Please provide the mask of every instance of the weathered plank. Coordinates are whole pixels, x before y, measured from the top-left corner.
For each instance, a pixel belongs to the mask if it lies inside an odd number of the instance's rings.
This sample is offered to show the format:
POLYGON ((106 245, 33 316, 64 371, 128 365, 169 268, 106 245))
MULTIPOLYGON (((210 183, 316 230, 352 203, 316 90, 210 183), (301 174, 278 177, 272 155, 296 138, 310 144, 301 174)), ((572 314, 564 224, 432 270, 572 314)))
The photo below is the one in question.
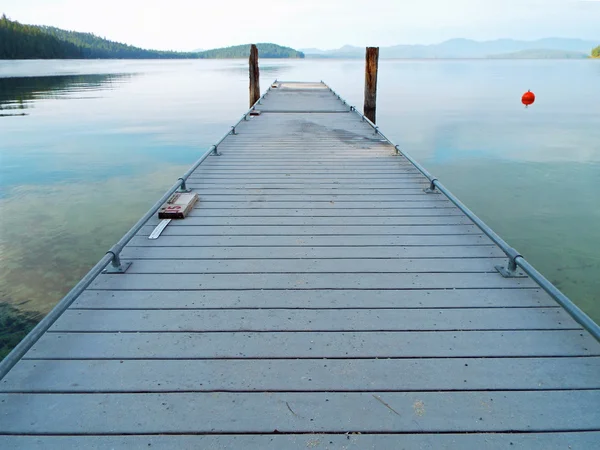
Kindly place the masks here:
POLYGON ((26 355, 24 359, 63 359, 181 359, 204 358, 363 358, 460 357, 493 357, 600 356, 600 344, 590 335, 581 331, 562 330, 556 331, 462 331, 405 332, 293 332, 181 333, 46 333, 26 355))
POLYGON ((531 308, 492 309, 478 308, 474 309, 360 309, 326 310, 319 309, 277 310, 238 309, 232 310, 91 310, 70 310, 65 312, 48 331, 54 332, 165 332, 262 331, 365 331, 476 330, 582 329, 562 308, 531 308))
POLYGON ((432 203, 434 207, 436 202, 448 203, 447 199, 440 195, 428 195, 423 192, 419 194, 410 195, 378 194, 370 195, 354 196, 330 194, 322 195, 288 194, 281 194, 277 192, 269 191, 265 192, 253 193, 249 192, 244 195, 234 195, 226 193, 202 195, 200 200, 206 203, 221 202, 225 203, 230 202, 257 202, 261 201, 276 202, 284 202, 291 203, 300 202, 304 203, 309 202, 317 204, 324 202, 330 203, 333 202, 351 203, 362 202, 369 202, 394 203, 394 204, 415 202, 428 204, 432 203))
POLYGON ((440 217, 455 216, 465 217, 458 208, 415 208, 411 207, 403 208, 391 208, 389 207, 376 209, 372 208, 367 209, 347 208, 340 209, 324 208, 308 208, 304 209, 294 208, 278 209, 270 206, 261 208, 242 208, 228 209, 210 208, 194 209, 189 213, 188 217, 193 217, 197 216, 208 217, 279 217, 283 216, 292 217, 412 217, 416 216, 421 217, 427 217, 436 216, 440 217))
MULTIPOLYGON (((443 225, 471 225, 472 223, 468 218, 461 216, 428 216, 422 217, 418 216, 400 217, 308 217, 304 216, 288 217, 279 217, 275 220, 268 217, 216 217, 190 216, 183 220, 170 222, 170 227, 189 226, 260 226, 271 225, 275 222, 279 227, 294 226, 343 226, 352 230, 357 226, 395 226, 416 225, 420 226, 443 225)), ((156 226, 160 221, 156 216, 147 222, 149 226, 156 226)))
POLYGON ((405 259, 416 258, 434 258, 438 259, 453 258, 505 258, 504 253, 496 247, 488 245, 478 246, 428 246, 401 247, 395 246, 385 247, 381 246, 377 247, 274 247, 151 247, 126 247, 122 255, 125 259, 254 259, 332 259, 346 258, 355 260, 381 258, 405 259))
POLYGON ((485 236, 474 234, 465 234, 461 235, 386 235, 364 236, 326 236, 294 235, 280 236, 276 235, 247 237, 246 236, 162 236, 156 240, 150 240, 145 236, 136 236, 130 241, 132 246, 162 246, 166 247, 179 246, 187 247, 208 246, 276 246, 292 246, 301 247, 324 246, 347 246, 352 247, 375 246, 453 246, 476 245, 489 245, 492 241, 485 236))
POLYGON ((451 392, 438 392, 397 393, 391 392, 356 393, 159 393, 137 394, 0 394, 4 415, 0 430, 15 433, 93 434, 98 433, 209 433, 218 430, 225 433, 254 432, 270 433, 275 432, 391 432, 522 431, 587 430, 600 428, 600 390, 595 391, 451 392), (137 410, 144 414, 131 414, 137 410))
POLYGON ((306 292, 291 290, 210 291, 206 292, 190 291, 179 291, 175 289, 170 291, 95 291, 89 290, 84 292, 73 304, 71 308, 106 309, 191 309, 214 308, 283 308, 287 309, 322 308, 338 309, 351 308, 473 308, 479 307, 488 308, 556 307, 557 303, 540 289, 467 289, 437 290, 326 290, 306 292))
POLYGON ((328 210, 341 209, 370 209, 370 210, 383 208, 398 209, 434 209, 438 210, 451 209, 456 209, 451 203, 440 196, 431 196, 422 201, 405 202, 400 200, 384 202, 382 201, 373 202, 356 200, 352 201, 327 200, 301 201, 272 200, 264 197, 249 201, 212 201, 201 198, 194 207, 195 210, 215 208, 222 209, 266 208, 297 209, 324 209, 328 210))
POLYGON ((357 433, 325 434, 285 434, 250 435, 246 434, 212 435, 168 435, 86 436, 0 436, 0 447, 16 450, 63 450, 67 448, 76 448, 146 450, 150 447, 155 448, 200 449, 223 450, 237 449, 254 450, 272 450, 317 448, 346 450, 385 449, 403 448, 425 450, 460 450, 471 449, 504 450, 508 448, 518 448, 530 450, 566 449, 585 450, 597 447, 600 442, 600 432, 593 432, 496 433, 440 434, 361 434, 357 433))
POLYGON ((381 176, 394 175, 401 179, 405 175, 410 175, 411 179, 415 174, 418 178, 423 176, 417 169, 408 167, 400 169, 386 168, 388 169, 376 168, 371 169, 358 167, 354 169, 333 168, 299 168, 288 167, 287 169, 275 168, 270 168, 250 167, 234 169, 230 168, 219 168, 207 166, 194 172, 189 178, 204 178, 207 174, 228 176, 243 175, 261 175, 268 176, 272 174, 277 175, 319 175, 326 177, 333 175, 353 175, 353 177, 361 178, 366 175, 377 175, 381 176))
POLYGON ((224 260, 139 260, 129 268, 127 273, 147 274, 158 273, 162 274, 239 273, 358 273, 362 274, 375 273, 451 273, 466 272, 475 273, 494 272, 496 265, 504 263, 506 258, 453 258, 441 259, 437 258, 425 259, 364 259, 268 259, 224 260))
MULTIPOLYGON (((248 195, 269 194, 286 195, 290 194, 295 195, 299 194, 325 196, 333 195, 342 196, 350 196, 358 198, 364 195, 368 196, 373 195, 385 195, 389 194, 398 196, 419 194, 423 193, 423 189, 419 187, 362 188, 364 189, 328 187, 311 188, 299 186, 290 188, 289 187, 271 188, 249 187, 236 185, 230 186, 223 186, 216 188, 208 186, 198 187, 193 190, 200 195, 209 194, 248 195)), ((192 187, 195 183, 188 183, 192 187)))
POLYGON ((169 362, 154 360, 99 360, 95 361, 75 360, 25 360, 20 362, 0 386, 0 392, 106 392, 255 391, 259 392, 274 391, 378 391, 507 390, 600 389, 600 357, 579 358, 472 358, 408 359, 252 360, 174 360, 169 362))
MULTIPOLYGON (((276 235, 285 236, 293 235, 298 236, 327 236, 331 235, 342 236, 365 236, 388 235, 398 236, 407 235, 482 235, 481 230, 473 224, 450 225, 431 225, 427 226, 421 225, 372 225, 347 227, 343 226, 281 226, 274 220, 272 224, 266 225, 241 225, 219 226, 204 225, 168 226, 163 232, 161 236, 272 236, 276 235)), ((151 225, 142 227, 139 232, 138 236, 149 236, 155 227, 151 225)))
POLYGON ((530 278, 504 278, 497 271, 487 273, 394 273, 360 274, 316 273, 268 274, 259 273, 247 274, 211 274, 207 276, 188 274, 137 274, 133 273, 100 275, 90 284, 90 289, 158 290, 162 289, 197 290, 231 290, 264 289, 365 289, 375 286, 379 289, 412 289, 499 288, 538 287, 530 278))

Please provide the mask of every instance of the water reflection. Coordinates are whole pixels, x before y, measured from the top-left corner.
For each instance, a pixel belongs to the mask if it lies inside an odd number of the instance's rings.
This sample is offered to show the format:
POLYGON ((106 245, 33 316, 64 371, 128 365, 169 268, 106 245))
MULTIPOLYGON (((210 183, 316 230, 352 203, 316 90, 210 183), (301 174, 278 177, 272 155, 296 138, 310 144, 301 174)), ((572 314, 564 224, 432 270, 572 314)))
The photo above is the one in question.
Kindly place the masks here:
POLYGON ((8 113, 4 111, 15 111, 33 108, 36 101, 44 99, 79 98, 90 98, 86 94, 103 90, 114 89, 120 84, 129 80, 134 74, 96 74, 92 75, 53 76, 33 77, 22 77, 0 78, 0 116, 11 116, 26 115, 26 113, 8 113))
POLYGON ((9 303, 23 310, 46 312, 101 258, 106 250, 119 239, 172 183, 186 170, 187 166, 172 165, 167 168, 136 176, 112 177, 104 181, 85 182, 78 185, 66 184, 46 185, 43 190, 36 186, 22 185, 9 197, 0 200, 2 215, 0 222, 0 256, 2 263, 0 274, 0 303, 9 303))

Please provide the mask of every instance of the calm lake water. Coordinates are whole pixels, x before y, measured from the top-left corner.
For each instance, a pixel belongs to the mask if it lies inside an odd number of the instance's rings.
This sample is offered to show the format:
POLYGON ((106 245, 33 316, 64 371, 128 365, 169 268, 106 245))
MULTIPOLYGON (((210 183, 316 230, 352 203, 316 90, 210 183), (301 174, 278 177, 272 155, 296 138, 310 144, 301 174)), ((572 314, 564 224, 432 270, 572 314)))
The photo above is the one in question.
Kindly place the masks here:
MULTIPOLYGON (((24 311, 47 312, 189 166, 248 109, 247 61, 203 61, 0 61, 0 303, 8 303, 24 311)), ((378 122, 383 131, 423 164, 593 318, 600 322, 600 158, 600 61, 401 61, 380 61, 378 122), (535 105, 525 110, 519 97, 529 88, 538 95, 535 105)), ((273 80, 323 80, 354 105, 362 106, 363 61, 265 61, 260 62, 263 90, 273 80)))

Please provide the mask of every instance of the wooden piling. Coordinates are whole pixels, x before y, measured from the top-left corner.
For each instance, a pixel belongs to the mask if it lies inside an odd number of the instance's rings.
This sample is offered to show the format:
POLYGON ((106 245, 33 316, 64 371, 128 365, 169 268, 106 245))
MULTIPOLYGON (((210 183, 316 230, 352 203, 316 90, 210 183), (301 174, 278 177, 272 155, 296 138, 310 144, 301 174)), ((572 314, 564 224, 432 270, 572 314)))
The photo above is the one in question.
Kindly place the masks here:
POLYGON ((364 104, 364 115, 375 124, 376 121, 376 107, 377 85, 377 75, 378 67, 379 47, 366 47, 366 54, 365 79, 364 104))
POLYGON ((249 102, 251 107, 257 102, 260 97, 259 71, 258 58, 258 50, 256 45, 252 44, 251 47, 249 61, 249 102))

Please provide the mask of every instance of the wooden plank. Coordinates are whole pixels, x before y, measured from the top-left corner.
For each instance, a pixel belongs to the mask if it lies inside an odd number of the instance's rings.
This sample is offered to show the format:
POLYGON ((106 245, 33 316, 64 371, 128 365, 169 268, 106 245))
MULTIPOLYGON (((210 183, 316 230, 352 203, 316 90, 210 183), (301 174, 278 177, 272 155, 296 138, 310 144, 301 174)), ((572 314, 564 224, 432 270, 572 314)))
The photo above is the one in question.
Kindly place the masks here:
POLYGON ((353 182, 349 180, 340 181, 320 180, 301 181, 293 180, 252 180, 248 181, 240 180, 225 180, 216 178, 211 180, 205 180, 201 178, 189 182, 189 185, 195 189, 203 187, 218 189, 240 188, 245 189, 257 188, 262 189, 333 189, 337 188, 342 189, 346 188, 365 189, 380 189, 399 188, 422 189, 428 185, 425 180, 420 181, 398 180, 373 181, 359 180, 353 182))
MULTIPOLYGON (((293 235, 298 236, 347 236, 350 243, 354 236, 382 236, 389 235, 393 236, 448 235, 481 235, 481 230, 474 225, 431 225, 427 226, 419 225, 402 225, 398 226, 388 225, 354 226, 350 227, 342 226, 281 226, 276 218, 268 225, 233 225, 229 226, 193 225, 178 225, 168 226, 163 232, 161 236, 285 236, 293 235)), ((138 233, 139 236, 149 236, 156 226, 143 226, 138 233)))
POLYGON ((451 202, 442 198, 411 202, 405 202, 400 200, 387 202, 351 201, 328 200, 322 201, 278 201, 262 197, 252 201, 216 201, 212 202, 201 198, 194 207, 193 210, 219 209, 236 209, 255 208, 264 209, 268 208, 279 209, 318 209, 331 210, 340 209, 344 210, 351 209, 365 209, 369 210, 386 208, 393 209, 433 209, 440 210, 457 208, 451 202))
MULTIPOLYGON (((344 226, 351 229, 355 226, 395 226, 416 225, 420 226, 441 225, 470 225, 473 223, 465 216, 433 216, 421 217, 417 216, 407 217, 308 217, 304 216, 296 217, 280 217, 275 220, 268 217, 213 217, 191 216, 182 221, 171 222, 171 227, 186 226, 258 226, 271 225, 275 223, 279 226, 344 226)), ((160 221, 156 216, 146 223, 151 226, 156 226, 160 221)))
POLYGON ((364 432, 421 432, 522 431, 587 430, 600 428, 600 390, 591 391, 455 392, 439 392, 398 393, 390 392, 355 393, 197 393, 101 394, 0 394, 3 405, 4 418, 0 430, 15 433, 93 434, 98 433, 182 433, 193 431, 198 433, 231 432, 339 432, 343 433, 353 430, 364 432), (144 414, 131 414, 142 410, 144 414))
POLYGON ((303 236, 299 235, 283 236, 252 236, 252 240, 245 236, 162 236, 156 240, 150 240, 145 236, 135 236, 131 242, 131 246, 164 246, 168 247, 177 246, 189 247, 202 246, 242 246, 246 247, 267 246, 294 246, 298 247, 329 246, 397 246, 416 245, 421 246, 440 245, 444 246, 451 245, 463 246, 468 245, 488 245, 492 242, 484 235, 467 234, 463 235, 404 235, 400 236, 390 235, 362 236, 303 236))
POLYGON ((600 389, 600 357, 586 357, 582 358, 535 358, 399 359, 281 360, 173 360, 168 362, 153 360, 72 360, 28 360, 19 362, 0 386, 1 392, 94 392, 255 391, 259 392, 274 391, 378 391, 510 390, 600 389))
POLYGON ((26 359, 144 359, 249 358, 348 358, 475 357, 491 357, 600 356, 600 344, 591 335, 579 331, 561 330, 557 331, 462 331, 406 332, 279 332, 189 333, 46 333, 23 358, 26 359))
MULTIPOLYGON (((292 195, 318 196, 322 197, 329 196, 333 196, 355 198, 359 199, 363 196, 369 197, 373 195, 380 196, 392 196, 401 198, 405 197, 420 196, 424 198, 432 195, 424 193, 420 185, 399 187, 395 186, 379 188, 373 187, 353 187, 333 185, 327 186, 322 185, 316 186, 301 184, 297 185, 283 184, 278 186, 250 184, 249 185, 231 184, 233 185, 210 186, 212 185, 199 185, 193 189, 200 195, 228 195, 232 196, 261 195, 279 195, 283 196, 292 195)), ((191 186, 196 184, 190 181, 191 186)))
POLYGON ((464 217, 464 214, 457 208, 390 208, 368 209, 346 208, 341 209, 323 208, 308 208, 304 209, 288 208, 284 209, 280 208, 267 207, 259 208, 245 208, 242 207, 234 209, 204 208, 192 210, 187 217, 201 216, 208 217, 279 217, 283 216, 294 217, 409 217, 416 216, 420 217, 443 216, 457 216, 464 217))
POLYGON ((403 180, 410 182, 426 182, 426 180, 421 174, 400 174, 402 175, 388 174, 381 175, 375 174, 368 174, 361 176, 357 176, 349 174, 333 174, 328 176, 320 175, 286 173, 260 174, 243 173, 226 175, 224 174, 214 174, 209 172, 200 176, 194 176, 190 177, 191 181, 198 180, 222 180, 226 181, 233 180, 243 180, 247 181, 258 180, 265 181, 272 180, 279 181, 284 180, 307 181, 319 181, 326 180, 331 182, 340 181, 345 181, 351 183, 355 181, 363 181, 368 182, 368 180, 381 181, 391 181, 395 182, 403 180))
MULTIPOLYGON (((384 161, 388 160, 392 162, 398 157, 394 155, 392 149, 378 155, 371 155, 367 156, 363 153, 357 153, 339 152, 339 153, 323 151, 317 154, 310 154, 300 157, 289 156, 289 154, 277 156, 275 151, 273 154, 259 153, 254 154, 250 153, 237 153, 233 150, 224 151, 223 156, 225 156, 233 162, 239 162, 250 161, 258 162, 263 161, 284 163, 290 161, 313 163, 331 162, 331 163, 347 161, 356 162, 377 158, 379 160, 384 161)), ((285 151, 286 147, 282 145, 278 147, 280 152, 285 151)), ((373 149, 365 149, 370 151, 373 149)))
POLYGON ((249 195, 245 195, 226 193, 215 193, 203 194, 200 199, 200 203, 227 202, 271 202, 273 201, 295 203, 293 202, 310 202, 315 204, 324 203, 349 203, 364 202, 377 203, 375 202, 398 204, 412 202, 417 202, 420 204, 440 203, 441 202, 448 204, 448 199, 441 195, 428 195, 423 192, 419 194, 402 194, 398 195, 389 193, 357 196, 351 195, 339 195, 334 192, 330 193, 324 193, 317 195, 311 195, 296 193, 282 193, 271 190, 257 193, 246 193, 249 195))
POLYGON ((16 450, 63 450, 67 448, 108 448, 116 450, 146 450, 150 447, 155 448, 205 449, 218 450, 243 449, 248 450, 270 450, 315 448, 338 449, 394 449, 401 442, 405 449, 436 450, 442 449, 449 450, 482 449, 491 450, 504 450, 511 447, 532 450, 565 449, 594 449, 600 440, 600 432, 587 432, 499 433, 438 434, 421 433, 417 434, 360 434, 356 433, 340 434, 280 434, 252 435, 245 434, 213 435, 137 435, 115 436, 0 436, 0 447, 16 450))
POLYGON ((421 247, 321 247, 136 247, 130 246, 125 248, 122 253, 122 257, 129 260, 156 259, 275 259, 333 259, 346 258, 357 260, 364 258, 401 258, 405 259, 416 258, 435 258, 439 259, 452 258, 505 258, 504 253, 497 247, 489 245, 479 246, 443 246, 421 247))
POLYGON ((530 278, 505 278, 496 272, 491 273, 424 273, 364 274, 360 276, 353 274, 324 274, 320 273, 282 274, 238 274, 234 276, 227 274, 212 274, 208 276, 181 274, 138 274, 130 273, 114 275, 108 274, 99 276, 90 284, 90 289, 121 289, 130 290, 145 289, 156 290, 177 288, 181 290, 280 289, 361 289, 369 288, 382 289, 410 289, 498 288, 539 287, 530 278))
POLYGON ((165 258, 161 260, 138 260, 128 269, 127 274, 214 274, 269 273, 273 274, 282 273, 355 273, 360 274, 383 273, 452 273, 465 272, 476 273, 495 272, 495 266, 505 262, 507 258, 490 258, 406 259, 263 259, 228 260, 170 260, 165 258))
POLYGON ((233 161, 228 158, 210 158, 200 166, 205 170, 219 169, 234 170, 256 169, 285 170, 291 168, 335 170, 358 170, 362 168, 367 170, 388 169, 408 170, 416 167, 405 160, 398 157, 392 161, 390 157, 383 160, 377 157, 371 160, 363 161, 359 161, 313 162, 306 162, 299 160, 287 160, 283 161, 280 159, 274 161, 252 162, 252 160, 243 163, 238 161, 233 161))
POLYGON ((320 309, 276 310, 236 309, 230 310, 69 310, 63 314, 48 331, 53 332, 165 332, 266 331, 378 331, 491 330, 568 329, 582 329, 562 308, 532 308, 488 309, 482 308, 466 309, 379 309, 375 310, 363 309, 324 310, 320 309))
POLYGON ((385 178, 411 179, 415 178, 422 177, 421 173, 414 169, 407 168, 403 169, 379 169, 357 168, 353 170, 346 170, 334 168, 325 169, 321 168, 296 168, 288 167, 287 169, 277 168, 272 169, 266 168, 253 168, 249 167, 237 169, 213 168, 208 166, 194 172, 190 179, 197 178, 216 177, 214 176, 224 177, 253 176, 257 175, 267 177, 292 176, 303 177, 306 175, 321 175, 323 178, 343 176, 345 177, 350 176, 358 178, 370 178, 378 175, 385 178))
POLYGON ((542 289, 467 289, 406 291, 369 289, 371 290, 331 290, 313 291, 308 294, 304 291, 282 290, 262 291, 258 290, 244 291, 219 291, 213 292, 173 291, 86 291, 72 304, 71 309, 81 308, 96 309, 191 309, 214 308, 284 308, 288 309, 301 308, 427 308, 510 308, 559 306, 542 289))

